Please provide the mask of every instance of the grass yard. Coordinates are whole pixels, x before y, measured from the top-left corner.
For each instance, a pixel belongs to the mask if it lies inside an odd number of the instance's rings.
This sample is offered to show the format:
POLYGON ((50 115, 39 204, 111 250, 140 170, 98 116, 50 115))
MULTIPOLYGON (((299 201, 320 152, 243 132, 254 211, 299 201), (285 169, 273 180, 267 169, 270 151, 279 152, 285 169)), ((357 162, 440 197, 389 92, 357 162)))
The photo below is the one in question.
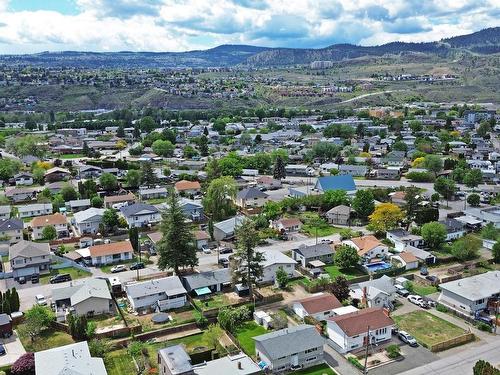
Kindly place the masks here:
POLYGON ((20 339, 24 347, 27 352, 35 352, 43 350, 49 349, 74 343, 74 341, 70 335, 66 333, 61 331, 57 331, 53 329, 46 329, 32 342, 29 336, 25 335, 23 332, 23 324, 20 324, 17 329, 20 339))
POLYGON ((210 298, 204 299, 195 299, 193 300, 197 307, 204 311, 209 310, 216 308, 220 308, 226 306, 231 305, 231 301, 227 298, 227 296, 221 293, 220 293, 212 295, 210 298))
POLYGON ((320 364, 322 365, 317 365, 309 368, 297 371, 292 372, 292 374, 299 375, 335 375, 335 373, 329 366, 325 364, 320 364))
POLYGON ((50 277, 51 277, 58 274, 70 274, 72 279, 73 280, 74 280, 91 276, 91 273, 72 267, 66 267, 68 268, 55 269, 51 270, 50 274, 40 275, 40 283, 43 284, 48 284, 49 282, 50 277))
POLYGON ((416 294, 423 296, 431 294, 436 293, 438 290, 436 286, 419 284, 420 283, 413 283, 413 287, 416 294))
POLYGON ((347 280, 352 279, 361 276, 365 275, 364 273, 357 269, 341 269, 337 266, 333 265, 328 266, 324 267, 325 272, 329 274, 331 279, 333 280, 334 279, 338 276, 345 276, 347 280))
POLYGON ((299 219, 303 222, 303 227, 302 225, 301 231, 311 237, 322 237, 331 235, 336 233, 340 233, 342 228, 335 227, 330 225, 321 217, 315 212, 304 212, 299 215, 299 219))
MULTIPOLYGON (((103 272, 107 273, 111 273, 111 268, 117 265, 130 265, 134 263, 139 262, 139 258, 134 256, 133 258, 129 260, 121 261, 118 263, 103 266, 99 267, 103 272)), ((152 261, 145 258, 146 257, 141 257, 141 262, 145 264, 146 265, 154 263, 152 261)))
POLYGON ((267 333, 267 330, 253 321, 250 321, 243 324, 236 332, 235 336, 245 353, 250 356, 255 356, 255 343, 252 337, 254 337, 267 333))
POLYGON ((413 312, 398 316, 393 317, 399 328, 408 332, 416 338, 418 342, 427 347, 457 337, 467 332, 459 327, 427 312, 423 311, 413 311, 413 312))
POLYGON ((81 158, 85 156, 84 154, 63 154, 56 157, 63 160, 68 159, 81 158))

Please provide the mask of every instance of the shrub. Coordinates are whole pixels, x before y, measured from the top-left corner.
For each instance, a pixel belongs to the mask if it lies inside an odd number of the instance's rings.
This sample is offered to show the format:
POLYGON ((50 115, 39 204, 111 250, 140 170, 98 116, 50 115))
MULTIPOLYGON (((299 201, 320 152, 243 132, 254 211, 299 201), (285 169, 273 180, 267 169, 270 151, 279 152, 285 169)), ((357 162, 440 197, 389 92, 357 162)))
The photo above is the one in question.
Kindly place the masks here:
POLYGON ((348 358, 348 361, 353 365, 359 369, 364 369, 364 367, 359 361, 357 358, 351 356, 351 357, 348 358))
POLYGON ((491 326, 486 323, 482 322, 480 322, 477 324, 477 328, 482 331, 489 332, 491 332, 491 326))
POLYGON ((398 358, 400 355, 400 349, 398 345, 394 344, 390 345, 386 348, 386 351, 390 359, 398 358))
POLYGON ((441 304, 437 304, 436 307, 436 309, 437 311, 445 313, 448 312, 448 308, 441 304))
POLYGON ((24 354, 16 360, 12 366, 11 371, 13 375, 35 375, 35 364, 34 353, 29 352, 24 354))

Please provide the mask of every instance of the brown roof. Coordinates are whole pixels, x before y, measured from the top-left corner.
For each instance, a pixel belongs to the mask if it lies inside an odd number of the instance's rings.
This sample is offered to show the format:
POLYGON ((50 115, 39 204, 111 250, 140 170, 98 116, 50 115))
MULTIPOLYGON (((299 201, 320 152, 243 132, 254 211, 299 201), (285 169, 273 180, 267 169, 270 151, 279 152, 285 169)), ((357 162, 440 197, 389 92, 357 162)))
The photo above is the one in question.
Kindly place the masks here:
POLYGON ((210 239, 210 236, 205 232, 207 231, 197 231, 196 230, 195 235, 196 240, 206 240, 210 239))
POLYGON ((371 235, 367 235, 365 236, 353 238, 351 240, 358 248, 358 254, 361 256, 365 254, 377 246, 378 246, 382 244, 375 236, 371 235))
POLYGON ((299 219, 295 218, 284 218, 277 220, 277 224, 281 223, 284 226, 282 227, 287 227, 298 226, 302 225, 302 223, 299 219))
POLYGON ((317 295, 310 297, 297 301, 297 302, 301 304, 308 314, 315 314, 321 312, 332 310, 343 306, 339 301, 334 295, 327 293, 322 293, 317 295))
POLYGON ((128 252, 133 252, 132 244, 128 241, 122 241, 120 242, 116 242, 112 243, 93 246, 89 248, 90 255, 93 257, 108 255, 118 254, 128 252))
POLYGON ((418 260, 415 256, 415 255, 409 252, 404 251, 399 254, 399 256, 407 263, 418 262, 418 260))
POLYGON ((154 233, 150 233, 147 235, 154 244, 155 244, 160 241, 162 237, 162 233, 160 232, 152 232, 154 233))
POLYGON ((109 196, 105 196, 104 199, 105 203, 115 203, 119 202, 132 201, 136 199, 135 195, 131 193, 127 193, 129 194, 121 195, 109 196))
POLYGON ((179 191, 186 190, 190 190, 201 189, 201 186, 199 182, 197 181, 193 181, 181 180, 174 184, 176 190, 179 191))
POLYGON ((405 200, 406 196, 406 192, 402 191, 395 191, 391 196, 392 199, 405 200))
POLYGON ((350 337, 355 336, 367 332, 369 326, 371 331, 382 328, 392 326, 396 323, 389 317, 383 308, 367 308, 350 313, 329 318, 327 319, 334 322, 345 332, 345 334, 350 337))
POLYGON ((54 225, 67 224, 67 217, 59 213, 54 213, 56 214, 49 215, 39 216, 32 219, 31 224, 32 227, 43 227, 51 225, 54 226, 54 225))

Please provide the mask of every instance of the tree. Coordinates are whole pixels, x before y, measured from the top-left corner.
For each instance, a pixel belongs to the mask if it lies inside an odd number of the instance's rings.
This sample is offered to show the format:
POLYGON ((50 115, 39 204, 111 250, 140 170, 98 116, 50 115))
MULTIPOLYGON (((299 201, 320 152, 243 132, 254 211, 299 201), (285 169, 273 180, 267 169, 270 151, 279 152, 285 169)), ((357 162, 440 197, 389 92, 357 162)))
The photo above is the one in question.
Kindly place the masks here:
POLYGON ((236 184, 233 178, 228 176, 224 176, 213 180, 210 184, 203 200, 203 205, 207 214, 212 217, 215 222, 225 219, 231 215, 234 211, 233 199, 235 198, 237 190, 236 184))
POLYGON ((448 205, 448 201, 453 197, 457 190, 457 189, 456 185, 454 181, 445 177, 438 177, 435 182, 434 185, 434 190, 440 194, 447 202, 447 207, 448 205))
POLYGON ((102 221, 103 224, 107 230, 112 230, 118 225, 119 221, 118 215, 116 211, 113 209, 106 209, 103 214, 102 221))
POLYGON ((139 253, 140 249, 139 240, 139 232, 137 227, 133 227, 128 230, 129 237, 130 243, 131 243, 134 250, 134 252, 139 253))
POLYGON ((152 166, 151 162, 146 162, 142 164, 141 182, 142 184, 150 186, 155 184, 157 179, 153 169, 152 166))
POLYGON ((418 210, 421 199, 420 193, 418 188, 412 186, 405 189, 405 204, 404 208, 406 213, 407 225, 408 229, 412 221, 414 221, 416 212, 418 210))
POLYGON ((61 190, 61 192, 60 193, 66 202, 73 200, 76 200, 78 197, 78 195, 74 187, 69 184, 65 184, 61 190))
POLYGON ((424 167, 431 172, 433 172, 435 176, 436 175, 442 170, 443 166, 443 162, 441 158, 439 156, 430 154, 431 155, 426 155, 424 159, 424 167))
POLYGON ((57 238, 57 232, 54 226, 50 225, 45 227, 44 227, 42 231, 42 236, 44 240, 49 240, 47 241, 53 240, 57 238))
POLYGON ((89 179, 82 183, 79 183, 78 187, 80 194, 81 195, 83 199, 88 199, 96 195, 97 193, 97 185, 95 181, 89 179))
POLYGON ((263 263, 265 259, 263 253, 254 251, 258 241, 258 235, 253 221, 246 219, 236 230, 237 249, 231 262, 232 273, 233 277, 233 284, 240 283, 249 288, 250 296, 253 296, 253 284, 263 276, 263 263))
POLYGON ((24 316, 25 318, 23 326, 19 329, 23 329, 25 334, 30 337, 31 341, 33 341, 37 338, 39 338, 41 332, 49 327, 51 323, 55 318, 54 313, 48 308, 43 306, 35 305, 33 307, 26 311, 24 316))
POLYGON ((341 205, 349 205, 350 201, 345 190, 330 190, 325 192, 322 196, 322 201, 321 205, 323 209, 327 211, 332 208, 341 205))
POLYGON ((218 159, 212 158, 210 158, 206 165, 207 181, 211 181, 222 176, 222 174, 218 161, 218 159))
POLYGON ((406 152, 408 151, 408 147, 407 144, 402 141, 398 141, 394 143, 391 148, 394 151, 401 151, 406 152))
MULTIPOLYGON (((7 180, 11 178, 16 174, 18 173, 22 166, 22 164, 16 160, 7 158, 1 158, 0 161, 0 180, 7 180)), ((46 171, 42 171, 42 177, 45 172, 46 171)))
POLYGON ((93 339, 88 342, 88 344, 89 350, 92 357, 95 357, 104 358, 107 352, 108 353, 111 349, 111 347, 109 341, 105 339, 93 339))
POLYGON ((19 295, 15 287, 13 288, 12 289, 10 295, 10 306, 11 312, 15 312, 19 311, 20 307, 20 302, 19 295))
POLYGON ((156 127, 156 123, 154 119, 150 116, 145 116, 147 117, 142 118, 140 122, 140 130, 143 132, 148 133, 152 132, 155 128, 156 127))
POLYGON ((481 237, 485 239, 496 240, 499 238, 500 234, 500 230, 496 228, 494 224, 493 223, 489 223, 481 229, 481 237))
POLYGON ((432 250, 439 250, 445 242, 447 236, 447 232, 446 227, 442 224, 438 222, 430 222, 423 225, 421 229, 421 236, 425 241, 428 247, 432 250))
POLYGON ((12 375, 35 375, 35 357, 33 352, 27 352, 19 357, 13 364, 10 370, 12 375))
POLYGON ((202 135, 200 138, 198 146, 200 153, 203 156, 207 156, 209 155, 208 140, 208 139, 206 135, 202 135))
POLYGON ((208 343, 210 348, 216 349, 219 347, 220 343, 220 338, 224 335, 224 331, 223 330, 219 324, 210 324, 204 332, 203 335, 204 342, 208 343))
POLYGON ((282 289, 286 289, 289 279, 287 272, 281 267, 280 266, 276 272, 275 279, 279 288, 282 289))
POLYGON ((500 264, 500 243, 498 240, 493 246, 492 251, 493 261, 498 264, 499 262, 500 264))
POLYGON ((172 268, 177 276, 180 274, 180 268, 187 267, 193 267, 198 264, 198 260, 196 252, 195 239, 192 230, 192 226, 187 220, 179 202, 177 195, 173 191, 169 191, 168 208, 162 214, 162 221, 160 225, 160 229, 162 233, 162 237, 157 246, 157 250, 159 254, 158 267, 162 270, 172 268))
POLYGON ((334 258, 335 265, 342 269, 346 269, 355 267, 359 262, 360 258, 355 248, 351 246, 347 245, 340 245, 336 250, 334 258))
POLYGON ((473 375, 500 375, 500 370, 492 365, 488 362, 483 360, 478 360, 475 364, 473 368, 473 375))
POLYGON ((67 315, 67 321, 69 332, 73 339, 78 340, 85 340, 89 339, 87 334, 88 328, 89 323, 86 316, 82 316, 71 314, 67 315))
POLYGON ((480 198, 479 194, 473 193, 474 194, 470 194, 467 198, 467 203, 472 206, 475 207, 481 206, 480 205, 480 198))
POLYGON ((122 123, 119 124, 121 125, 119 125, 116 133, 117 137, 122 138, 126 137, 125 136, 125 132, 124 127, 122 123))
POLYGON ((97 196, 92 197, 91 202, 92 207, 98 208, 102 208, 104 204, 104 202, 102 198, 96 195, 97 196))
POLYGON ((473 189, 483 182, 483 178, 482 171, 478 169, 472 169, 468 171, 464 175, 463 179, 463 183, 468 187, 473 189))
POLYGON ((451 252, 453 256, 457 258, 458 260, 463 261, 473 259, 478 256, 478 252, 482 244, 482 240, 471 234, 465 236, 454 242, 451 248, 451 252))
POLYGON ((352 207, 356 213, 361 219, 365 220, 374 212, 375 208, 373 193, 367 189, 357 190, 354 198, 352 202, 352 207))
POLYGON ((492 130, 492 128, 489 122, 485 121, 484 121, 482 122, 481 122, 477 130, 477 134, 481 137, 483 138, 487 136, 492 130))
POLYGON ((374 230, 378 232, 385 232, 388 230, 393 229, 397 227, 399 222, 404 219, 404 214, 400 208, 396 205, 391 203, 382 203, 376 207, 373 213, 369 217, 369 222, 370 227, 374 230))
POLYGON ((118 183, 117 178, 113 174, 109 173, 106 172, 101 175, 99 179, 99 182, 102 188, 107 191, 116 190, 118 187, 118 183))
POLYGON ((286 178, 286 174, 285 165, 282 158, 278 155, 275 162, 273 170, 273 178, 274 178, 281 181, 281 180, 286 178))
POLYGON ((346 278, 344 276, 340 275, 334 279, 333 283, 331 283, 329 288, 331 293, 341 302, 342 302, 348 299, 350 294, 349 285, 346 278))
POLYGON ((154 141, 151 147, 154 153, 160 156, 167 157, 172 156, 175 148, 175 146, 169 141, 159 139, 155 141, 154 141))
POLYGON ((137 188, 140 186, 141 178, 141 174, 138 170, 132 169, 130 169, 127 173, 125 179, 127 186, 131 188, 137 188))

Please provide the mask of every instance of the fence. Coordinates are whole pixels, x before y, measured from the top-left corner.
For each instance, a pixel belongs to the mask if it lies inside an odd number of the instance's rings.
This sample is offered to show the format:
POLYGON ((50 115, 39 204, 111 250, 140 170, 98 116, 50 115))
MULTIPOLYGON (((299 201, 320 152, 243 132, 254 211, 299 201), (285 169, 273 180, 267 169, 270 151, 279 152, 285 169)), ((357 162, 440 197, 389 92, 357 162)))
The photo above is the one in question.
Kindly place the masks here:
MULTIPOLYGON (((196 323, 189 323, 177 326, 161 328, 156 330, 138 334, 133 337, 129 337, 114 341, 115 347, 123 347, 127 346, 129 342, 133 340, 146 341, 153 338, 164 336, 171 334, 176 333, 187 331, 191 331, 199 327, 196 323)), ((191 335, 185 335, 190 336, 191 335)))
POLYGON ((55 264, 51 264, 51 268, 54 269, 60 269, 64 268, 73 267, 81 270, 85 272, 89 272, 90 274, 91 270, 87 267, 82 265, 67 258, 61 257, 56 255, 52 255, 52 260, 58 262, 55 264))
POLYGON ((437 352, 441 351, 457 346, 470 342, 475 340, 475 335, 471 333, 467 333, 467 334, 462 335, 449 340, 444 341, 430 346, 429 349, 433 352, 437 352))
POLYGON ((142 332, 142 326, 140 325, 134 325, 134 326, 115 328, 101 332, 95 333, 95 337, 98 338, 118 338, 130 336, 132 334, 137 334, 141 332, 142 332))

